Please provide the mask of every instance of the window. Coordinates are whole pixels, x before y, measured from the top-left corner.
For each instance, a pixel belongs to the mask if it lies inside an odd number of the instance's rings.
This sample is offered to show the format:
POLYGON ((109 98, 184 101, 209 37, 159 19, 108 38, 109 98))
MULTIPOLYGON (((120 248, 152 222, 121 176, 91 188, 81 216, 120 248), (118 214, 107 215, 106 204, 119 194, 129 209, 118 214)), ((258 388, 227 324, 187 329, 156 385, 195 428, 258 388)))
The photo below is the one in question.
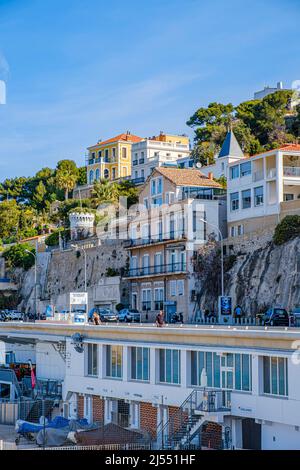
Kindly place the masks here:
POLYGON ((109 158, 109 150, 107 149, 105 149, 105 162, 108 162, 109 158))
POLYGON ((167 383, 180 384, 180 350, 173 350, 169 349, 165 350, 160 348, 159 353, 159 381, 162 383, 167 383))
POLYGON ((149 348, 137 347, 131 347, 131 379, 134 380, 145 381, 149 381, 150 359, 150 352, 149 348))
POLYGON ((243 235, 243 225, 238 225, 238 236, 243 235))
POLYGON ((250 208, 251 206, 251 189, 242 191, 242 207, 243 209, 250 208))
POLYGON ((116 177, 116 168, 112 168, 112 179, 115 179, 116 177))
POLYGON ((245 162, 240 165, 240 173, 241 177, 246 176, 251 174, 251 162, 245 162))
POLYGON ((116 346, 112 345, 112 346, 108 345, 110 346, 106 346, 106 375, 107 377, 116 378, 122 378, 122 354, 123 350, 122 346, 116 346))
POLYGON ((89 175, 89 184, 92 184, 94 180, 94 171, 92 170, 90 170, 89 175))
POLYGON ((184 295, 184 280, 182 279, 183 280, 178 280, 177 283, 178 295, 180 296, 184 295))
POLYGON ((239 176, 239 165, 236 165, 230 168, 230 178, 233 179, 238 178, 239 176))
POLYGON ((230 231, 231 238, 232 237, 236 236, 235 235, 235 226, 231 226, 230 231))
POLYGON ((116 148, 112 148, 112 156, 115 157, 116 155, 116 148))
POLYGON ((142 258, 142 275, 148 275, 149 273, 149 259, 150 259, 148 254, 144 254, 142 258))
POLYGON ((156 193, 156 181, 157 180, 153 179, 151 181, 151 195, 155 195, 156 193))
POLYGON ((294 194, 290 194, 286 193, 284 195, 284 201, 289 201, 294 200, 294 194))
POLYGON ((96 180, 99 180, 100 178, 100 171, 101 170, 97 169, 95 175, 96 180))
POLYGON ((102 155, 102 151, 100 151, 102 150, 98 151, 98 158, 101 159, 102 155))
POLYGON ((201 386, 201 374, 203 369, 205 369, 207 377, 207 386, 212 387, 221 387, 220 368, 220 357, 217 353, 207 352, 200 351, 202 352, 191 351, 191 385, 201 386))
POLYGON ((176 296, 177 292, 176 287, 176 280, 172 280, 169 282, 170 290, 170 296, 176 296))
POLYGON ((141 172, 141 178, 145 179, 144 178, 144 169, 142 169, 141 172))
POLYGON ((122 158, 125 158, 123 159, 127 158, 127 148, 126 147, 122 147, 122 158))
POLYGON ((144 198, 144 205, 147 210, 148 208, 148 198, 144 198))
POLYGON ((104 178, 107 179, 109 178, 109 171, 110 170, 106 169, 104 171, 104 178))
POLYGON ((90 376, 97 376, 98 374, 98 348, 97 344, 88 344, 87 347, 87 375, 90 376))
POLYGON ((162 178, 158 178, 157 183, 157 194, 161 194, 162 192, 162 178))
POLYGON ((143 289, 142 292, 142 310, 145 311, 151 310, 151 289, 143 289))
POLYGON ((288 387, 287 364, 287 359, 278 357, 271 357, 263 356, 263 393, 266 394, 288 396, 288 387))
POLYGON ((237 390, 247 391, 251 391, 252 387, 251 379, 252 371, 252 365, 251 356, 247 354, 234 354, 234 384, 233 388, 237 390))
POLYGON ((239 209, 239 193, 237 192, 230 194, 230 203, 231 211, 234 211, 239 209))
POLYGON ((254 188, 254 202, 255 206, 263 205, 264 201, 263 196, 263 186, 258 187, 254 188))
POLYGON ((161 310, 163 309, 164 301, 164 289, 163 287, 161 288, 155 288, 154 291, 154 298, 155 304, 154 308, 156 311, 161 310))

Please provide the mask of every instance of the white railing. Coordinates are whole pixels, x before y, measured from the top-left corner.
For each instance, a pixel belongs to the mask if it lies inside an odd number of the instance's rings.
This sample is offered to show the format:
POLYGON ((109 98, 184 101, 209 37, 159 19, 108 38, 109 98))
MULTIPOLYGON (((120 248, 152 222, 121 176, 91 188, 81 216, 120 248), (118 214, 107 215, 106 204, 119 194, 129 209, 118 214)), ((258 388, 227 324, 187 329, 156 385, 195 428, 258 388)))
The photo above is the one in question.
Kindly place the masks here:
POLYGON ((293 176, 300 177, 300 167, 286 167, 286 165, 283 169, 283 172, 284 176, 288 176, 295 177, 293 176))
POLYGON ((264 179, 264 173, 262 169, 261 171, 257 171, 253 173, 253 181, 255 182, 260 181, 264 179))
POLYGON ((267 177, 270 178, 275 178, 276 176, 276 168, 272 168, 268 170, 267 173, 267 177))

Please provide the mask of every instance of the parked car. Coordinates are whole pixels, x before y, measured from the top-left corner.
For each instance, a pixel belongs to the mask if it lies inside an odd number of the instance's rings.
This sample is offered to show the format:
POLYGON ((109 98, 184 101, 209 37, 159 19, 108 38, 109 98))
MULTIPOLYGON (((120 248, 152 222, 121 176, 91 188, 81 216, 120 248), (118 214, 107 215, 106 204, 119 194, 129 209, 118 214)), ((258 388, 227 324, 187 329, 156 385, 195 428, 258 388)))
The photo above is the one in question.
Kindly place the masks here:
POLYGON ((137 309, 123 308, 118 314, 118 318, 120 322, 140 322, 141 320, 141 315, 137 309))
POLYGON ((283 308, 277 307, 273 307, 275 308, 271 308, 266 311, 262 318, 262 323, 263 325, 276 326, 289 326, 290 324, 290 320, 288 312, 283 308))
POLYGON ((99 309, 99 314, 101 322, 117 322, 118 320, 118 315, 114 313, 111 310, 107 309, 99 309))

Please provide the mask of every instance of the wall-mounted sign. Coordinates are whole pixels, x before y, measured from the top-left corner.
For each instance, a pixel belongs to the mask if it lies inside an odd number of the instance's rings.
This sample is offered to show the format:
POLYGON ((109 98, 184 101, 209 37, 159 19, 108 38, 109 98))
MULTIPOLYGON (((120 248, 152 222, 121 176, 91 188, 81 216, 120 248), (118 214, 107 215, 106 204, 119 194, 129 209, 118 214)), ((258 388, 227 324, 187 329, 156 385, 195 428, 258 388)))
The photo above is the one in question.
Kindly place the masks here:
POLYGON ((88 294, 85 292, 78 292, 76 293, 70 293, 70 305, 86 305, 88 301, 88 294))

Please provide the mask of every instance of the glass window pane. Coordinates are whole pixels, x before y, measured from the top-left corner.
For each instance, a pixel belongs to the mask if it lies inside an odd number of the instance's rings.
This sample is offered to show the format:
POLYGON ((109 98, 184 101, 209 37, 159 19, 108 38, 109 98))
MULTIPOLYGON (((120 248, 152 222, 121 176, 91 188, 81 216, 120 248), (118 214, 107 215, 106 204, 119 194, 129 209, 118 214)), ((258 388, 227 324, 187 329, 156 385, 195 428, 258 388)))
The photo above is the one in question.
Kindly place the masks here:
POLYGON ((207 380, 207 384, 210 388, 212 385, 212 354, 211 352, 207 352, 206 355, 206 366, 207 380))
POLYGON ((220 356, 215 353, 213 354, 214 368, 214 381, 213 386, 219 388, 220 386, 220 356))
POLYGON ((271 359, 271 374, 272 390, 272 394, 278 394, 278 388, 277 369, 277 358, 273 357, 271 359))
POLYGON ((239 354, 235 354, 235 389, 237 390, 241 390, 241 355, 239 354))
POLYGON ((165 350, 159 350, 159 355, 160 369, 160 374, 159 378, 160 382, 164 382, 165 380, 165 350))
POLYGON ((171 383, 172 381, 172 351, 170 350, 166 350, 166 366, 165 364, 166 370, 166 382, 171 383))
POLYGON ((285 375, 284 358, 278 358, 278 366, 279 384, 279 394, 281 395, 285 395, 285 375))
POLYGON ((112 347, 108 346, 106 348, 106 375, 109 376, 111 375, 111 348, 112 347))
POLYGON ((180 383, 180 351, 176 350, 174 350, 173 353, 173 383, 178 384, 180 383))
POLYGON ((198 385, 202 384, 201 383, 201 375, 203 368, 205 368, 204 356, 204 352, 199 352, 198 355, 198 385))
POLYGON ((233 354, 231 353, 229 353, 226 355, 227 359, 227 367, 233 367, 233 354))
POLYGON ((137 377, 136 376, 136 349, 134 346, 131 350, 131 377, 134 381, 137 377))
POLYGON ((233 372, 231 371, 227 371, 227 387, 228 389, 232 389, 233 387, 233 372))
POLYGON ((147 348, 143 348, 143 380, 149 380, 149 349, 147 348))
POLYGON ((142 348, 137 348, 137 376, 138 380, 143 380, 143 361, 142 352, 142 348))
POLYGON ((263 357, 263 370, 264 388, 264 393, 270 393, 271 389, 270 388, 270 358, 268 357, 263 357))
POLYGON ((199 383, 197 379, 198 374, 197 367, 197 354, 195 351, 191 351, 191 365, 190 363, 191 369, 191 385, 199 385, 199 383))
POLYGON ((249 355, 243 354, 242 355, 242 389, 246 391, 249 391, 250 389, 250 378, 249 355))

